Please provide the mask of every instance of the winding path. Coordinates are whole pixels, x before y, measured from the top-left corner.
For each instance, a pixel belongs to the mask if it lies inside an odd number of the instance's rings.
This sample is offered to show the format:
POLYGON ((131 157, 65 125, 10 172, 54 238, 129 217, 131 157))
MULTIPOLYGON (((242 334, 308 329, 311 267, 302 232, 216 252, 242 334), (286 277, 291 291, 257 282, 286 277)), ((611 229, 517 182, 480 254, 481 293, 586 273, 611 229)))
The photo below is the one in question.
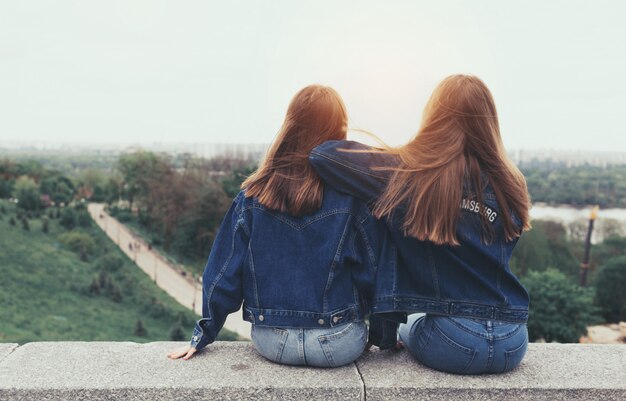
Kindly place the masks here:
MULTIPOLYGON (((201 315, 202 305, 202 292, 201 285, 180 268, 171 263, 157 251, 153 249, 148 249, 147 243, 140 237, 135 236, 128 228, 104 211, 104 204, 90 203, 87 207, 92 218, 111 240, 117 244, 123 252, 161 288, 178 302, 188 308, 193 310, 196 314, 201 315)), ((246 339, 250 339, 250 323, 242 319, 241 312, 236 312, 229 315, 224 326, 228 330, 235 332, 240 336, 246 339)))

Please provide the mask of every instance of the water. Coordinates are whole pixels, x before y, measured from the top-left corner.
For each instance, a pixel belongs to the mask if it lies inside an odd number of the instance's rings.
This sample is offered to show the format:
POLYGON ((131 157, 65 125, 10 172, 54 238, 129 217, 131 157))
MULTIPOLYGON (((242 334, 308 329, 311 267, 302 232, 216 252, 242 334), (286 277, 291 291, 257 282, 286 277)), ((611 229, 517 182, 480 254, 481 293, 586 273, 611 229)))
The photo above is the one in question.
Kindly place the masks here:
MULTIPOLYGON (((588 220, 589 218, 592 207, 576 208, 568 205, 550 206, 538 203, 533 205, 530 214, 532 219, 560 221, 565 223, 569 223, 580 220, 588 220)), ((616 220, 626 224, 626 209, 621 209, 613 208, 611 209, 600 209, 597 217, 598 221, 603 220, 616 220)))
MULTIPOLYGON (((591 206, 582 208, 578 208, 567 205, 550 206, 539 203, 533 205, 530 211, 531 220, 547 220, 559 222, 563 224, 569 236, 582 239, 586 233, 588 222, 592 208, 591 206)), ((626 236, 626 209, 611 208, 613 209, 600 209, 594 224, 594 230, 592 238, 592 242, 602 241, 605 237, 613 235, 626 236)))

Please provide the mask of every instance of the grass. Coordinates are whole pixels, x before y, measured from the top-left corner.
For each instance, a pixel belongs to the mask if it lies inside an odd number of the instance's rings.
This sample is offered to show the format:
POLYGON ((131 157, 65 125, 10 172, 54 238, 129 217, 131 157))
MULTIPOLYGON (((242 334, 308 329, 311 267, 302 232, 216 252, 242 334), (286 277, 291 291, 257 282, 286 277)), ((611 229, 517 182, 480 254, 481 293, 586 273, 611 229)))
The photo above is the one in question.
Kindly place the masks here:
MULTIPOLYGON (((43 219, 39 218, 28 219, 30 230, 25 230, 19 220, 15 218, 17 210, 13 204, 0 200, 0 295, 0 342, 62 341, 123 341, 146 342, 172 339, 171 332, 177 325, 182 328, 183 341, 190 337, 197 316, 161 290, 117 248, 95 224, 75 229, 93 238, 98 247, 84 262, 79 256, 60 244, 58 237, 68 231, 59 225, 57 219, 49 219, 49 233, 42 232, 43 219), (106 255, 112 255, 122 261, 120 268, 103 274, 98 259, 106 255), (99 280, 103 283, 100 294, 90 291, 90 286, 99 280), (147 332, 144 336, 136 335, 136 327, 140 319, 147 332), (15 226, 8 223, 11 216, 16 220, 15 226)), ((238 339, 236 334, 223 329, 219 339, 226 340, 238 339)))

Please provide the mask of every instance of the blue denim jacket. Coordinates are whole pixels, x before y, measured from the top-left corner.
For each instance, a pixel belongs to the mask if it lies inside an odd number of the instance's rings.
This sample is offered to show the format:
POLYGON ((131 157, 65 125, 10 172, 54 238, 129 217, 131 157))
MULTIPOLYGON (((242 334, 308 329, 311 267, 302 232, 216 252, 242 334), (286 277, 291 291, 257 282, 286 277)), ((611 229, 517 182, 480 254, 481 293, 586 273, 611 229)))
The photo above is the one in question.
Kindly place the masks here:
POLYGON ((374 278, 388 235, 386 227, 373 218, 364 202, 326 187, 321 208, 310 215, 296 217, 266 208, 253 198, 247 198, 242 191, 234 200, 220 227, 203 274, 203 318, 197 321, 190 345, 200 349, 214 341, 228 314, 237 310, 241 305, 244 319, 256 325, 277 327, 326 328, 350 322, 363 320, 373 294, 374 278))
MULTIPOLYGON (((443 315, 524 323, 528 320, 529 294, 509 268, 509 260, 517 240, 506 241, 501 222, 499 207, 492 189, 488 185, 482 194, 484 205, 480 205, 469 190, 465 189, 460 207, 461 212, 457 226, 457 237, 461 246, 438 245, 403 235, 402 226, 403 212, 399 210, 388 223, 392 241, 397 248, 397 264, 381 264, 376 277, 375 299, 372 308, 373 313, 396 312, 422 312, 443 315), (494 235, 491 242, 486 245, 481 239, 481 221, 478 213, 485 213, 492 225, 494 235)), ((310 162, 326 183, 348 194, 373 202, 384 190, 392 172, 370 168, 375 166, 388 167, 398 165, 397 157, 381 153, 364 153, 346 152, 339 149, 369 149, 365 145, 350 141, 329 141, 314 149, 310 155, 310 162)), ((519 219, 513 215, 516 225, 521 226, 519 219)))

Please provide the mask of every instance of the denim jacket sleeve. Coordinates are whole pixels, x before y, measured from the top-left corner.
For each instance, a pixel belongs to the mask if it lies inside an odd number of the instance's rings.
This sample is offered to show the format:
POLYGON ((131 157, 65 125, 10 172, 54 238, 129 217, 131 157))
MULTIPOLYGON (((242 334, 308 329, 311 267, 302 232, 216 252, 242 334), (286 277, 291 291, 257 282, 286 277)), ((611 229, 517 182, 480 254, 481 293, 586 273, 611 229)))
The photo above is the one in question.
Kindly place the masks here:
POLYGON ((366 152, 371 148, 358 142, 350 141, 333 141, 326 142, 313 149, 309 156, 309 161, 316 171, 324 181, 338 191, 351 195, 371 203, 376 200, 385 188, 391 174, 389 170, 377 170, 372 167, 391 167, 395 162, 389 155, 373 152, 366 152))
POLYGON ((243 193, 240 193, 231 206, 223 221, 213 244, 208 261, 203 274, 203 291, 202 318, 196 322, 191 341, 191 346, 199 350, 214 341, 225 322, 227 315, 239 309, 243 299, 243 284, 242 271, 248 243, 247 229, 242 215, 241 204, 244 198, 243 193))

